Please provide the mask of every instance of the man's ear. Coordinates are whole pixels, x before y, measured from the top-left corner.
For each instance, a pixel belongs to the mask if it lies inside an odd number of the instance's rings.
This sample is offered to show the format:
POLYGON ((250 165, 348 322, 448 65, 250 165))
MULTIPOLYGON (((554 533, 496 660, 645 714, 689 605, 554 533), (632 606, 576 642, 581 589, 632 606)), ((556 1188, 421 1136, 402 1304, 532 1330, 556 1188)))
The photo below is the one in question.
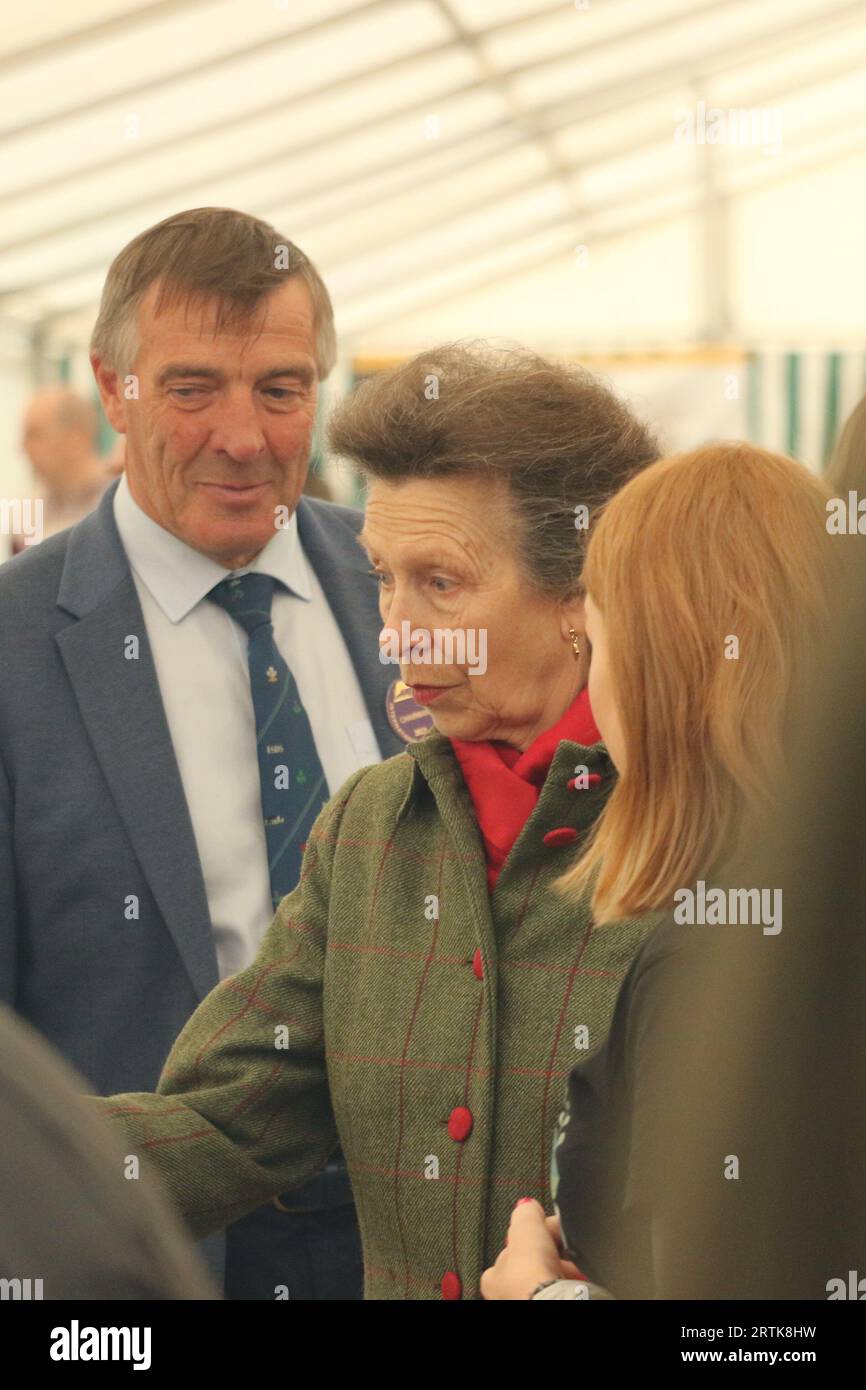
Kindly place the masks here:
POLYGON ((113 368, 108 367, 102 359, 91 354, 90 360, 103 408, 108 421, 116 432, 122 434, 127 432, 125 409, 121 396, 118 374, 113 368))

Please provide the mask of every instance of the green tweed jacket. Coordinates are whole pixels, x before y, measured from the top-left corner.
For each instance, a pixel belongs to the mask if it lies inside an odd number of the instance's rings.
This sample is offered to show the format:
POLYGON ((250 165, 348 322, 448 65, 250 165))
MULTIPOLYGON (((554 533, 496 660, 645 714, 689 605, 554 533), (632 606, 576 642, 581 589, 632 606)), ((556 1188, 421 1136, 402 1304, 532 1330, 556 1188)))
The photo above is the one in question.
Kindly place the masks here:
POLYGON ((548 1179, 552 1139, 570 1068, 603 1041, 622 976, 654 922, 646 918, 595 930, 586 909, 553 892, 551 883, 572 861, 611 788, 614 770, 604 747, 560 742, 539 799, 489 895, 483 848, 468 790, 448 740, 435 731, 394 758, 355 773, 324 807, 309 838, 300 885, 281 903, 252 966, 218 984, 191 1017, 171 1050, 155 1093, 130 1093, 91 1101, 125 1130, 130 1152, 154 1164, 193 1234, 204 1236, 312 1177, 341 1143, 355 1194, 364 1249, 367 1299, 478 1298, 480 1275, 502 1248, 511 1210, 520 1196, 535 1196, 550 1210, 548 1179), (583 791, 567 786, 579 764, 595 776, 583 791), (577 835, 544 836, 567 827, 577 835))

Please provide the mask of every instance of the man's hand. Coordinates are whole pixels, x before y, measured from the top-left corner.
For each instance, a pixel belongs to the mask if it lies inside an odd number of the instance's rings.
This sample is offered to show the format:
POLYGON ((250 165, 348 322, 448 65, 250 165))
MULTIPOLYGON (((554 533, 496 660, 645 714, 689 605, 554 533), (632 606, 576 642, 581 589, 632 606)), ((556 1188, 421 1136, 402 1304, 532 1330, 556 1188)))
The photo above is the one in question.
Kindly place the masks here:
POLYGON ((493 1267, 484 1271, 481 1280, 481 1294, 487 1300, 527 1300, 539 1283, 553 1279, 576 1279, 582 1276, 573 1264, 561 1259, 561 1238, 558 1217, 545 1218, 542 1206, 535 1200, 521 1199, 513 1211, 505 1246, 493 1267))

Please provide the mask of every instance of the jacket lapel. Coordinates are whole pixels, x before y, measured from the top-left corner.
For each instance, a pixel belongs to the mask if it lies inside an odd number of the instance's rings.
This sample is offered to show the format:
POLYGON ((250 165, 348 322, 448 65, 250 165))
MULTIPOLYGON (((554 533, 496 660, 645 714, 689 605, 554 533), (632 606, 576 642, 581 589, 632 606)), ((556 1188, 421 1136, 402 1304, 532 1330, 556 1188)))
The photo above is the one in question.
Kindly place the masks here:
POLYGON ((218 969, 204 884, 195 841, 135 585, 114 523, 112 487, 95 512, 71 532, 57 605, 76 620, 58 632, 56 639, 87 732, 136 856, 197 992, 203 998, 218 981, 218 969))
POLYGON ((376 637, 381 625, 375 581, 368 575, 369 565, 355 538, 361 521, 354 528, 347 519, 352 514, 345 509, 301 498, 297 510, 299 538, 335 616, 359 681, 380 751, 385 758, 402 751, 406 745, 390 726, 385 710, 386 694, 393 681, 399 677, 399 668, 381 663, 376 637))

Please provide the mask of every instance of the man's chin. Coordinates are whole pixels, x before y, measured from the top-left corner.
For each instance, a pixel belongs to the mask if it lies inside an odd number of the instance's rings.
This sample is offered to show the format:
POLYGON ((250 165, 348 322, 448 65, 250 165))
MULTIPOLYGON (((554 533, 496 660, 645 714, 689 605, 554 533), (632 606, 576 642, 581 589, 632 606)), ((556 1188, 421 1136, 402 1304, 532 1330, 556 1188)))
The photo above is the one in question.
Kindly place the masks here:
POLYGON ((246 519, 240 516, 216 520, 192 528, 184 538, 189 545, 228 568, 250 562, 274 537, 275 528, 273 516, 270 512, 265 520, 261 517, 246 519))

